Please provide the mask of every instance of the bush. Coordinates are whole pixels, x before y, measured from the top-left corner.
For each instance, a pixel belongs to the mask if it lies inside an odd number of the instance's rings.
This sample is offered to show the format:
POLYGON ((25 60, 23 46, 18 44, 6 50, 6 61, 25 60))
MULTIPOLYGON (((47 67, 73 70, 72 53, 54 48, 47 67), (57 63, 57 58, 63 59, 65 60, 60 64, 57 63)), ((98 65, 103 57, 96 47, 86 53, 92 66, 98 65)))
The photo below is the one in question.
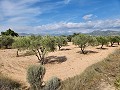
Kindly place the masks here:
POLYGON ((54 77, 47 82, 46 81, 45 85, 43 85, 44 83, 43 78, 45 74, 45 70, 46 71, 44 67, 40 65, 41 66, 34 66, 36 65, 29 67, 27 74, 27 79, 30 84, 31 88, 29 89, 34 90, 57 90, 57 89, 60 85, 60 79, 56 77, 54 77))
POLYGON ((60 84, 60 79, 56 77, 52 77, 46 84, 46 85, 43 90, 57 90, 59 88, 60 84))
POLYGON ((20 90, 21 84, 18 82, 9 78, 4 76, 0 74, 0 90, 20 90))
POLYGON ((29 67, 28 71, 27 72, 27 79, 30 84, 32 90, 40 90, 42 87, 43 82, 43 78, 45 74, 46 71, 44 67, 42 66, 34 66, 36 65, 29 67))

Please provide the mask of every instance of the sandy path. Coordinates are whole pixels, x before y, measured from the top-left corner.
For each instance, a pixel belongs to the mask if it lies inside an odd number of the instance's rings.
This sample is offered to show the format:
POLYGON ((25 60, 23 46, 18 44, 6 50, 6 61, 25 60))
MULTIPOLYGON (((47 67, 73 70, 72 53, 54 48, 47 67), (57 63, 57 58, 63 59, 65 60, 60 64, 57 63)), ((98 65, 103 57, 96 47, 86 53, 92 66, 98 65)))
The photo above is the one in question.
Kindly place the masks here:
MULTIPOLYGON (((72 77, 83 72, 87 67, 104 59, 105 58, 116 49, 120 47, 106 47, 108 48, 104 50, 96 49, 98 47, 89 47, 85 49, 95 51, 92 53, 88 53, 90 54, 84 55, 79 53, 80 49, 70 43, 69 42, 69 46, 63 47, 63 49, 68 49, 66 50, 58 51, 50 53, 48 53, 48 55, 49 59, 55 61, 53 60, 60 61, 62 62, 52 62, 52 61, 45 65, 46 69, 45 80, 48 80, 50 77, 55 76, 56 76, 63 80, 69 77, 72 77)), ((6 74, 12 78, 13 78, 20 81, 25 82, 26 82, 26 69, 27 69, 29 65, 34 64, 39 64, 37 58, 34 56, 19 57, 15 57, 16 51, 17 50, 13 50, 7 49, 9 50, 0 50, 0 69, 2 73, 6 74)))

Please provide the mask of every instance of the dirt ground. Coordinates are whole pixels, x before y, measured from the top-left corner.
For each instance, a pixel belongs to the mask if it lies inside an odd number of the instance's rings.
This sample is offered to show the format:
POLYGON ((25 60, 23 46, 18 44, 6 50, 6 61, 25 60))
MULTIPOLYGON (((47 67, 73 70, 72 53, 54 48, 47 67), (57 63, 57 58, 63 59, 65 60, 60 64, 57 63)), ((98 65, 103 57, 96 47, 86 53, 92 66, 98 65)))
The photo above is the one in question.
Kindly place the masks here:
MULTIPOLYGON (((93 47, 87 47, 86 50, 88 50, 88 54, 85 55, 81 54, 80 53, 80 48, 79 48, 76 46, 72 45, 72 43, 69 43, 68 46, 62 47, 62 50, 60 51, 51 52, 47 54, 46 58, 48 61, 46 65, 45 64, 46 69, 46 73, 44 79, 47 80, 51 78, 52 76, 56 76, 63 80, 69 77, 72 77, 83 72, 87 67, 102 60, 108 56, 111 53, 119 47, 109 47, 103 46, 106 48, 104 49, 99 49, 97 48, 101 46, 93 47)), ((16 57, 16 50, 14 49, 9 49, 5 50, 0 50, 0 72, 1 72, 6 75, 7 75, 12 78, 22 82, 25 83, 27 83, 26 78, 26 72, 28 67, 33 64, 39 64, 39 63, 36 56, 35 55, 29 56, 16 57)))

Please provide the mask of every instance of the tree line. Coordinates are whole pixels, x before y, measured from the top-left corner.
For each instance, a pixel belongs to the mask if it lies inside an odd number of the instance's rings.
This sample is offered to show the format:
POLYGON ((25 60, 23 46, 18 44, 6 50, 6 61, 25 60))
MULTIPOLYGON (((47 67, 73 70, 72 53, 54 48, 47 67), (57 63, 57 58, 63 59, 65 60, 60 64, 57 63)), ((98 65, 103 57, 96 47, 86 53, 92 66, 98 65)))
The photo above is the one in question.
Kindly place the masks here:
POLYGON ((111 48, 116 42, 119 46, 120 38, 120 36, 93 36, 82 34, 77 33, 77 34, 74 33, 73 35, 65 36, 42 36, 38 35, 38 36, 33 35, 29 36, 21 37, 17 34, 17 36, 12 35, 14 34, 10 32, 14 32, 15 34, 16 35, 16 32, 12 31, 13 30, 10 30, 10 29, 3 33, 9 33, 6 35, 7 34, 3 35, 2 33, 4 32, 1 32, 0 43, 0 48, 12 48, 17 49, 16 56, 19 56, 19 51, 24 50, 28 50, 33 51, 36 56, 41 64, 44 64, 45 62, 45 57, 48 52, 54 52, 57 48, 57 46, 60 51, 62 49, 60 48, 66 45, 67 45, 68 41, 74 42, 73 43, 73 44, 79 47, 81 51, 82 54, 86 54, 86 52, 85 48, 89 46, 96 46, 101 45, 101 49, 106 45, 110 44, 111 48))

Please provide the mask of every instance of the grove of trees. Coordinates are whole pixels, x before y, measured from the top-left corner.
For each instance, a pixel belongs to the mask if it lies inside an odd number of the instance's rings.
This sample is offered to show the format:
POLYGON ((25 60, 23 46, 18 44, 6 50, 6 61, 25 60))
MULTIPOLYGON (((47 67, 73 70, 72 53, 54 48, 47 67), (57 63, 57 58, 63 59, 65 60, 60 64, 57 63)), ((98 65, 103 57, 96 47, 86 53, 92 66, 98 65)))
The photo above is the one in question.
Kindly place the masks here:
POLYGON ((55 90, 59 87, 61 83, 59 78, 55 77, 50 80, 46 82, 43 81, 44 76, 46 72, 46 70, 44 66, 41 66, 46 63, 45 60, 46 55, 50 52, 53 52, 58 49, 57 48, 57 46, 60 51, 63 46, 67 45, 68 41, 70 42, 72 41, 74 45, 78 46, 80 49, 82 53, 82 54, 86 54, 86 47, 91 46, 96 46, 100 45, 100 48, 103 49, 103 46, 106 45, 110 44, 110 46, 113 46, 116 42, 119 46, 120 38, 120 36, 93 36, 77 33, 72 34, 74 35, 64 36, 39 36, 41 35, 36 36, 34 35, 21 37, 16 33, 12 30, 10 29, 5 32, 1 32, 0 41, 0 48, 4 48, 6 49, 10 48, 17 49, 16 57, 17 56, 19 56, 19 51, 24 50, 26 50, 33 51, 41 65, 37 66, 34 65, 34 66, 29 67, 28 71, 27 72, 27 79, 30 85, 31 90, 55 90))

